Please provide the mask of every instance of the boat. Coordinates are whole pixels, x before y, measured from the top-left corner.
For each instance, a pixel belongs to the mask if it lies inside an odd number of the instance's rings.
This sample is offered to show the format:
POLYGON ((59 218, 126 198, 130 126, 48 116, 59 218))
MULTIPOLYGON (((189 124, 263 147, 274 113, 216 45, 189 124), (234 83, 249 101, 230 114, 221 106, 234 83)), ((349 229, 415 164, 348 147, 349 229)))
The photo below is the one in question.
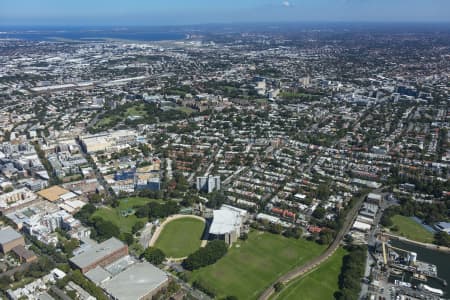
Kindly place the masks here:
POLYGON ((432 293, 439 296, 443 296, 444 295, 443 291, 439 289, 433 288, 425 284, 420 284, 419 287, 419 289, 432 293))
POLYGON ((420 281, 427 282, 427 277, 425 275, 417 273, 414 273, 413 276, 413 278, 420 281))

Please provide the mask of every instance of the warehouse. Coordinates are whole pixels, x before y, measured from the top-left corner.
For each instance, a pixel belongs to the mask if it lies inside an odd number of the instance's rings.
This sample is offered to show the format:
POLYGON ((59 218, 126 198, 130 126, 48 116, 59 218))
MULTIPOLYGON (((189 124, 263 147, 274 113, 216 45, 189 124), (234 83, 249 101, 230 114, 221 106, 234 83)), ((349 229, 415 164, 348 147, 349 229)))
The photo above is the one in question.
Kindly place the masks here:
POLYGON ((121 300, 135 300, 152 299, 152 296, 168 285, 169 279, 166 273, 147 262, 141 262, 132 265, 127 269, 101 284, 101 286, 112 299, 121 300))
POLYGON ((363 232, 367 232, 371 229, 371 225, 359 221, 355 221, 352 228, 353 229, 363 232))

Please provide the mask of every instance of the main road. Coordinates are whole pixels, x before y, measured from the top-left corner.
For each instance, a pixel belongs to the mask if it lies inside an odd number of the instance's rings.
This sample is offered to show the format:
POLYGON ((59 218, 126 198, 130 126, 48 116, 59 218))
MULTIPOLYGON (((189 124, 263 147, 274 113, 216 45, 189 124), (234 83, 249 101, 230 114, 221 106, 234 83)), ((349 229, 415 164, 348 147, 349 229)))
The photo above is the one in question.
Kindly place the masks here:
POLYGON ((349 212, 348 212, 343 225, 341 229, 336 236, 332 244, 328 247, 324 253, 310 261, 306 264, 298 267, 292 270, 278 278, 275 282, 260 295, 259 300, 267 300, 275 293, 274 284, 278 282, 287 283, 292 280, 312 270, 327 260, 331 256, 333 255, 338 248, 342 240, 346 233, 350 230, 352 225, 363 202, 366 195, 365 193, 363 196, 361 196, 349 212))

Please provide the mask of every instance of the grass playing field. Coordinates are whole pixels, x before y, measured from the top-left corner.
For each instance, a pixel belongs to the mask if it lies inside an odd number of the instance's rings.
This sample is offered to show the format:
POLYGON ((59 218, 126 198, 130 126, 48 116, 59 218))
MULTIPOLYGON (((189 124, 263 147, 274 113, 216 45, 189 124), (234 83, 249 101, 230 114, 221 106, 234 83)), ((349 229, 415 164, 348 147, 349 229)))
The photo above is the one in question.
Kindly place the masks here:
POLYGON ((195 271, 188 275, 191 282, 198 281, 203 285, 214 292, 218 298, 232 295, 238 297, 238 299, 256 299, 262 292, 267 287, 271 284, 281 275, 297 266, 305 263, 323 252, 325 248, 313 242, 310 242, 303 239, 289 239, 280 235, 276 235, 264 232, 252 231, 249 235, 248 240, 244 242, 240 241, 236 242, 226 255, 215 264, 195 271))
POLYGON ((397 234, 405 237, 409 239, 425 243, 432 243, 434 237, 432 233, 428 231, 419 224, 414 221, 411 218, 399 215, 392 216, 392 221, 398 229, 398 231, 391 230, 393 234, 397 234))
POLYGON ((156 242, 155 246, 163 251, 167 257, 178 258, 185 257, 199 249, 201 243, 201 239, 205 226, 204 222, 198 219, 187 217, 174 220, 166 224, 156 242))
POLYGON ((279 294, 275 294, 271 299, 284 300, 289 300, 304 299, 313 300, 334 299, 334 293, 339 290, 338 282, 338 278, 341 271, 343 257, 346 255, 347 251, 340 247, 328 260, 316 269, 309 273, 293 281, 284 288, 279 294))

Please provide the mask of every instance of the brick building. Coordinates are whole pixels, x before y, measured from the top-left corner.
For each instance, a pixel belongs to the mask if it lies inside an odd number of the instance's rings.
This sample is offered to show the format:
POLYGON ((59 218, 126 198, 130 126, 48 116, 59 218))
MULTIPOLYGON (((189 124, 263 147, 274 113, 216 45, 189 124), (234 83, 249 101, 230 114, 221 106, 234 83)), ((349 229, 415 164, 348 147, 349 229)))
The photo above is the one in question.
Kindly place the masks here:
POLYGON ((86 272, 99 266, 103 267, 127 255, 128 255, 128 246, 117 239, 113 237, 101 243, 91 245, 85 249, 80 253, 70 259, 70 262, 73 267, 80 269, 82 273, 86 273, 86 272))
POLYGON ((11 251, 14 247, 19 246, 24 246, 25 242, 23 236, 16 231, 10 227, 6 227, 2 229, 0 229, 0 251, 4 254, 5 254, 11 251))

